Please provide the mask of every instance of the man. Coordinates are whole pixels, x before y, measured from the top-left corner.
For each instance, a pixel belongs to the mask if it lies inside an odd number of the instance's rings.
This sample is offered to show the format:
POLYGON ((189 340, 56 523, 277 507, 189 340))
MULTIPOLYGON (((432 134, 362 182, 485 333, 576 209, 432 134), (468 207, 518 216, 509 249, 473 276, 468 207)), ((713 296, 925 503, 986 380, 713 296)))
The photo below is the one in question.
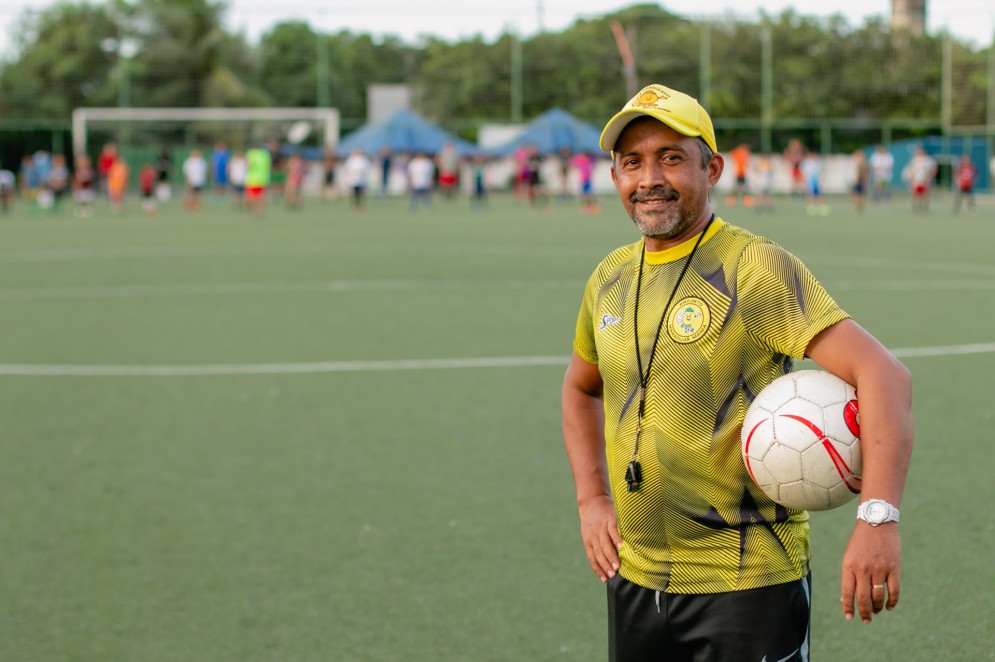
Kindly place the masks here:
POLYGON ((909 373, 881 344, 848 317, 797 259, 774 244, 714 217, 708 196, 725 168, 708 114, 693 98, 658 84, 641 90, 605 127, 600 146, 613 154, 612 178, 627 212, 644 237, 613 252, 597 267, 585 290, 570 364, 563 385, 563 435, 575 482, 582 538, 591 568, 608 587, 610 660, 807 660, 810 605, 808 514, 773 504, 751 482, 740 458, 740 427, 750 401, 765 385, 790 369, 792 359, 807 356, 860 390, 864 502, 874 500, 889 516, 857 521, 842 562, 841 602, 845 618, 854 616, 854 599, 862 621, 897 603, 900 589, 900 546, 895 509, 901 498, 912 442, 909 373), (696 313, 694 324, 680 324, 688 307, 696 313))
POLYGON ((214 186, 215 191, 219 198, 227 197, 229 181, 229 163, 231 159, 231 154, 226 145, 223 141, 218 141, 213 148, 211 155, 211 176, 214 186))
POLYGON ((249 149, 246 153, 245 196, 246 209, 250 215, 261 216, 265 211, 267 189, 271 183, 272 161, 271 153, 266 148, 257 147, 249 149))
POLYGON ((189 212, 200 212, 202 204, 202 193, 207 184, 208 172, 208 164, 199 149, 193 149, 183 164, 182 169, 185 181, 184 209, 189 212))
POLYGON ((351 191, 352 210, 359 211, 363 209, 367 177, 372 164, 361 148, 355 147, 345 161, 344 168, 347 185, 351 191))
POLYGON ((821 159, 814 151, 808 150, 800 166, 805 183, 807 202, 806 211, 809 216, 819 215, 828 215, 830 209, 826 204, 822 193, 821 180, 823 164, 821 159))
POLYGON ((878 145, 870 159, 870 165, 873 175, 873 200, 876 202, 890 198, 890 194, 894 167, 894 158, 884 145, 878 145))
POLYGON ((407 163, 410 193, 410 208, 413 212, 421 203, 427 208, 431 208, 431 194, 435 176, 435 165, 427 155, 419 152, 407 163))
POLYGON ((974 188, 977 177, 977 168, 974 164, 969 154, 964 154, 960 159, 956 166, 957 186, 954 197, 954 213, 959 213, 962 204, 966 199, 968 208, 975 210, 975 203, 974 188))
POLYGON ((929 195, 933 180, 936 175, 938 168, 937 162, 927 154, 922 146, 916 148, 912 158, 903 170, 903 179, 909 183, 911 195, 913 212, 927 213, 929 208, 929 195))
POLYGON ((445 198, 450 199, 454 198, 457 192, 459 167, 460 156, 451 142, 446 142, 437 156, 440 187, 445 198))
POLYGON ((12 171, 4 169, 0 165, 0 211, 6 214, 13 202, 14 194, 16 187, 16 177, 12 171))
POLYGON ((726 204, 731 207, 735 205, 737 200, 741 200, 745 206, 752 207, 753 203, 752 197, 750 194, 747 177, 751 155, 750 147, 748 143, 742 143, 730 151, 729 155, 733 162, 734 168, 735 182, 732 192, 726 199, 726 204))
POLYGON ((95 196, 95 190, 98 185, 97 173, 89 156, 85 154, 78 154, 75 159, 73 178, 74 214, 79 217, 90 218, 93 210, 92 206, 95 196))

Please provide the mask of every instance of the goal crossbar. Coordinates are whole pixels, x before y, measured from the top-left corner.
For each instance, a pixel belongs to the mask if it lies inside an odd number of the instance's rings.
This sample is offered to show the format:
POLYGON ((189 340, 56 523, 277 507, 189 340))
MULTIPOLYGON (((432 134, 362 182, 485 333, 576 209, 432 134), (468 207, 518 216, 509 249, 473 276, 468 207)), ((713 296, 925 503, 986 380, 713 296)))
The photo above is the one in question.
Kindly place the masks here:
POLYGON ((85 107, 74 109, 72 115, 72 131, 74 151, 78 154, 85 153, 87 148, 87 124, 91 121, 105 120, 129 122, 168 121, 238 121, 244 120, 295 121, 310 121, 322 124, 324 129, 324 140, 326 145, 333 147, 337 144, 339 133, 339 110, 334 108, 140 108, 85 107))

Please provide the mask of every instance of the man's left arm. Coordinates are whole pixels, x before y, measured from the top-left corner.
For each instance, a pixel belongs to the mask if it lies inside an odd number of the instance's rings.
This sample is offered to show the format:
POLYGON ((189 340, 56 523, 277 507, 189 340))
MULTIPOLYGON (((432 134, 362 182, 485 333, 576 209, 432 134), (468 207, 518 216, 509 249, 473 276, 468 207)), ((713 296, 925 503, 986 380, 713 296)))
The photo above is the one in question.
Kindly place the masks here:
MULTIPOLYGON (((852 320, 844 320, 820 332, 809 344, 806 355, 828 371, 856 387, 858 395, 862 460, 862 491, 859 500, 881 499, 899 508, 902 497, 913 444, 913 420, 911 408, 911 376, 908 370, 875 338, 852 320)), ((854 597, 861 619, 866 623, 883 608, 893 609, 899 599, 901 550, 897 521, 874 526, 858 519, 842 561, 841 599, 844 616, 849 620, 854 617, 854 597)))

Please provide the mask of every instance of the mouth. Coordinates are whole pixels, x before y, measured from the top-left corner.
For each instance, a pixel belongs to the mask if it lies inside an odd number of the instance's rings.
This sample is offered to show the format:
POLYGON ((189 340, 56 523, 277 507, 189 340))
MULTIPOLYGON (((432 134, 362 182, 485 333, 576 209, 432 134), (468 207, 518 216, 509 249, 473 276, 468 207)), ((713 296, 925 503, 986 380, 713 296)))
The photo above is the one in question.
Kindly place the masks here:
POLYGON ((677 198, 645 198, 634 200, 634 205, 635 205, 645 210, 653 210, 662 209, 670 206, 677 198))
POLYGON ((677 200, 679 196, 676 191, 654 191, 651 195, 633 196, 630 199, 632 203, 648 206, 661 206, 677 200))

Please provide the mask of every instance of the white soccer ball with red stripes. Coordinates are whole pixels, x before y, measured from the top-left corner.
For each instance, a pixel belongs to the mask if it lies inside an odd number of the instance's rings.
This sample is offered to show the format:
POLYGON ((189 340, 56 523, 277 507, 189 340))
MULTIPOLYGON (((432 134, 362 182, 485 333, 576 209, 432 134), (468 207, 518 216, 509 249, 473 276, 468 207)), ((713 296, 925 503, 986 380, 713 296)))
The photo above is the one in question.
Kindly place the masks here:
POLYGON ((804 510, 825 510, 837 507, 849 501, 861 491, 861 452, 857 394, 853 387, 830 373, 817 370, 806 370, 787 374, 774 380, 757 395, 746 414, 741 435, 743 457, 746 469, 757 486, 774 501, 791 509, 804 510))

